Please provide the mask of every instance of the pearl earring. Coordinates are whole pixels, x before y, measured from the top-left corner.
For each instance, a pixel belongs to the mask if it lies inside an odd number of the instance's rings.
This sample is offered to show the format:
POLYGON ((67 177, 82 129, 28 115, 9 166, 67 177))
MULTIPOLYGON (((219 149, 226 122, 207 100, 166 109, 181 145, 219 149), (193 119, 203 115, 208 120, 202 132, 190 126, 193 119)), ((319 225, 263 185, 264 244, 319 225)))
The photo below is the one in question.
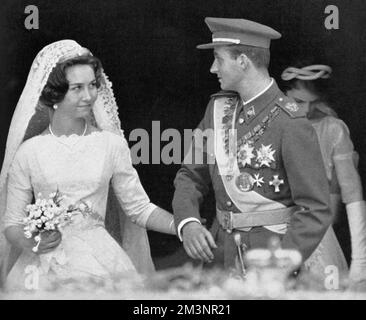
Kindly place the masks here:
POLYGON ((55 111, 58 107, 58 105, 56 104, 55 105, 54 103, 53 108, 55 111))

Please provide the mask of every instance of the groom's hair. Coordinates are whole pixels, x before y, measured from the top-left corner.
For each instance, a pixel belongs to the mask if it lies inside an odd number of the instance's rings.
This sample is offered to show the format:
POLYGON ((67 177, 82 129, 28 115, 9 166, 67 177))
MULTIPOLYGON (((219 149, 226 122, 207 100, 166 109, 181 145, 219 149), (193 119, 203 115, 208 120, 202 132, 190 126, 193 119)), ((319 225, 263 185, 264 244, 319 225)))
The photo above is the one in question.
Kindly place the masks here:
POLYGON ((263 68, 268 69, 270 61, 270 50, 267 48, 263 48, 246 45, 241 44, 237 45, 235 44, 233 45, 229 45, 225 47, 230 54, 231 58, 235 59, 242 54, 245 54, 252 62, 256 68, 263 68))
POLYGON ((83 55, 65 61, 57 64, 52 71, 49 77, 45 86, 42 91, 40 98, 40 102, 44 105, 52 108, 54 104, 61 102, 64 98, 69 88, 69 84, 66 75, 66 69, 72 66, 79 65, 90 65, 93 69, 95 74, 97 87, 99 88, 100 84, 100 80, 102 72, 102 65, 99 59, 94 56, 90 55, 83 55))

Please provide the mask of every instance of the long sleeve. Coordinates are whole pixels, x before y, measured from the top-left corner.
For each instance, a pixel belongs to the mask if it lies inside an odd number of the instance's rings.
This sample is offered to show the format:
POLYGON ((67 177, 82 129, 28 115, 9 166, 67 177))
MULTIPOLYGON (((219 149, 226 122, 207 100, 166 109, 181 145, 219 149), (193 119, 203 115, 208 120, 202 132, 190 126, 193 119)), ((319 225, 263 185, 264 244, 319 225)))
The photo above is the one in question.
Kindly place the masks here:
POLYGON ((8 182, 7 197, 5 218, 4 225, 5 228, 15 225, 23 225, 23 220, 26 216, 25 209, 26 205, 30 204, 32 199, 33 195, 29 169, 25 151, 22 147, 21 147, 16 155, 11 167, 9 171, 8 182))
POLYGON ((113 166, 112 185, 118 200, 125 213, 130 217, 133 222, 142 227, 145 227, 150 214, 158 207, 151 203, 142 185, 135 169, 133 168, 129 149, 126 140, 116 136, 115 139, 113 147, 113 166))
POLYGON ((317 138, 315 131, 308 121, 304 119, 290 121, 284 131, 282 144, 282 154, 291 191, 293 201, 297 205, 305 209, 295 213, 291 218, 289 229, 284 237, 283 242, 284 247, 296 248, 301 251, 304 261, 310 256, 320 242, 332 221, 333 217, 329 207, 330 200, 329 195, 329 187, 317 138))
POLYGON ((208 160, 212 153, 207 150, 207 138, 202 138, 202 133, 204 133, 206 129, 210 128, 210 122, 212 118, 212 104, 209 104, 204 117, 195 131, 191 146, 189 151, 185 157, 184 162, 181 168, 178 172, 174 181, 175 191, 172 204, 174 213, 175 225, 178 227, 183 220, 194 218, 195 219, 200 220, 200 216, 199 209, 204 197, 208 192, 211 180, 209 171, 208 160))

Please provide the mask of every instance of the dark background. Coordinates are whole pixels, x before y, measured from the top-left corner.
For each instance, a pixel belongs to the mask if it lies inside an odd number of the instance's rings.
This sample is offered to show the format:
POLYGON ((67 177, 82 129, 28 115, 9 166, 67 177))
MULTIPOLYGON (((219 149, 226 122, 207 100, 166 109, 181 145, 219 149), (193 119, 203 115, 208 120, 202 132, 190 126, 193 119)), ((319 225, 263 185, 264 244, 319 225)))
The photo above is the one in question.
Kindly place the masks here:
MULTIPOLYGON (((270 72, 277 79, 291 60, 299 55, 314 57, 318 63, 330 64, 333 68, 332 91, 333 107, 350 128, 352 139, 360 156, 360 171, 364 185, 366 177, 366 142, 364 138, 366 131, 364 102, 366 98, 366 2, 362 0, 276 0, 149 0, 92 0, 34 1, 2 0, 0 6, 0 102, 1 106, 0 139, 0 165, 3 158, 7 133, 12 115, 33 59, 40 49, 51 42, 63 39, 73 39, 89 49, 100 58, 113 85, 123 127, 127 140, 133 128, 143 128, 150 132, 152 120, 160 120, 161 131, 174 127, 183 133, 183 129, 194 129, 204 114, 209 95, 219 90, 217 79, 208 72, 213 59, 211 50, 195 50, 197 44, 209 42, 211 35, 203 20, 207 16, 250 19, 270 26, 282 33, 282 38, 272 43, 270 72), (327 5, 337 5, 341 21, 339 30, 328 30, 323 26, 326 15, 323 11, 327 5), (31 4, 39 8, 39 30, 28 30, 24 27, 25 7, 31 4)), ((136 166, 143 184, 152 201, 171 212, 171 202, 174 190, 173 181, 179 165, 140 165, 136 166)), ((173 258, 167 258, 181 246, 175 237, 149 232, 152 252, 158 268, 180 264, 185 255, 175 254, 173 258)), ((336 228, 347 257, 349 259, 349 241, 346 221, 341 217, 336 228)), ((211 194, 203 205, 202 212, 208 217, 214 210, 214 202, 211 194)), ((167 143, 162 141, 161 148, 167 143)))

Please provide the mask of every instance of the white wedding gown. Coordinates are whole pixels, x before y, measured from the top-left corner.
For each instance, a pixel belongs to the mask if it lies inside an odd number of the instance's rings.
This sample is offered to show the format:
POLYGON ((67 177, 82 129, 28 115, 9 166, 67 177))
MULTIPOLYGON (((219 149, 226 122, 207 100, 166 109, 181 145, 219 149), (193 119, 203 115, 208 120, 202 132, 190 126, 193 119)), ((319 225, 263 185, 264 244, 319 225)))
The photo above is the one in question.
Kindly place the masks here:
POLYGON ((124 212, 138 225, 144 227, 149 216, 156 206, 150 202, 131 163, 130 154, 126 140, 112 133, 105 131, 97 131, 85 136, 56 137, 52 135, 42 135, 29 139, 20 146, 9 173, 7 206, 4 226, 23 225, 22 220, 26 215, 24 209, 40 192, 44 199, 57 190, 68 199, 69 203, 87 202, 100 217, 101 221, 85 219, 78 215, 73 222, 62 230, 62 240, 60 245, 50 253, 39 255, 23 251, 8 276, 7 288, 24 290, 28 266, 35 266, 39 272, 40 288, 62 280, 92 277, 106 279, 128 274, 137 274, 136 269, 126 253, 105 229, 103 221, 106 213, 108 190, 111 181, 116 196, 124 212))

